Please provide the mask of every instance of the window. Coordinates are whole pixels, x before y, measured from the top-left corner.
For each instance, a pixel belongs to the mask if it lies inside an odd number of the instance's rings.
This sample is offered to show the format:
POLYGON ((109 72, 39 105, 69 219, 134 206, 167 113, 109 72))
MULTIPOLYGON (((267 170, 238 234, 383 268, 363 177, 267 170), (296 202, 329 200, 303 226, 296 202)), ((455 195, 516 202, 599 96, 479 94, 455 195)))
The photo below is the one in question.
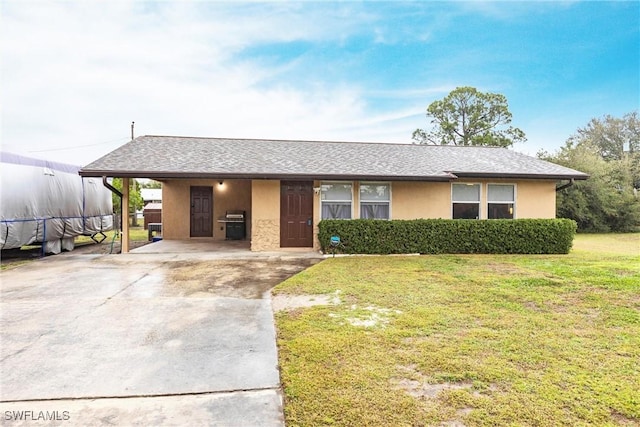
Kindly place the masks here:
POLYGON ((352 215, 352 183, 321 183, 321 219, 351 219, 352 215))
POLYGON ((452 184, 452 215, 453 219, 480 219, 480 184, 452 184))
POLYGON ((360 183, 360 217, 364 219, 390 219, 390 183, 360 183))
POLYGON ((487 195, 488 219, 514 219, 515 195, 515 186, 512 184, 487 184, 487 195))

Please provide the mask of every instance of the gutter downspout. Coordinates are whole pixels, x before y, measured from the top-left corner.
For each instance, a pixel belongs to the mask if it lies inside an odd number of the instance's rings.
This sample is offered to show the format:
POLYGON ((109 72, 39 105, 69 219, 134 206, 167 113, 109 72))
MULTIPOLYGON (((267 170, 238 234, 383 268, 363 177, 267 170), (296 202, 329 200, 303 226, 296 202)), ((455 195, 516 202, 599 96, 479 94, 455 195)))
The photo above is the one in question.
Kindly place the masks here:
POLYGON ((575 183, 575 179, 573 178, 571 178, 568 183, 562 185, 558 187, 556 187, 555 191, 558 192, 564 189, 571 187, 575 183))
MULTIPOLYGON (((107 181, 107 177, 103 175, 102 179, 103 183, 104 186, 117 195, 120 199, 121 203, 121 207, 122 207, 122 202, 123 194, 116 188, 109 183, 107 181)), ((121 220, 119 226, 120 226, 118 231, 121 233, 122 231, 122 225, 124 220, 128 219, 129 218, 125 218, 123 210, 121 209, 121 220)), ((121 251, 122 253, 122 249, 121 247, 121 251)))

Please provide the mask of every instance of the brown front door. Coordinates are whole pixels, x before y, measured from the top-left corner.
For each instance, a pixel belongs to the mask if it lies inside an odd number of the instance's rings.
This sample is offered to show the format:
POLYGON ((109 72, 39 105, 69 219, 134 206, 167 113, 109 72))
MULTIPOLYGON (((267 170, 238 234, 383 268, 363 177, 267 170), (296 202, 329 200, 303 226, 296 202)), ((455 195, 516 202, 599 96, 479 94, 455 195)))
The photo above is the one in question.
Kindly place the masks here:
POLYGON ((303 182, 281 181, 281 220, 281 247, 313 247, 313 182, 303 182))
POLYGON ((191 207, 190 222, 190 237, 213 237, 212 204, 213 195, 212 191, 212 187, 208 187, 192 186, 190 194, 191 207))

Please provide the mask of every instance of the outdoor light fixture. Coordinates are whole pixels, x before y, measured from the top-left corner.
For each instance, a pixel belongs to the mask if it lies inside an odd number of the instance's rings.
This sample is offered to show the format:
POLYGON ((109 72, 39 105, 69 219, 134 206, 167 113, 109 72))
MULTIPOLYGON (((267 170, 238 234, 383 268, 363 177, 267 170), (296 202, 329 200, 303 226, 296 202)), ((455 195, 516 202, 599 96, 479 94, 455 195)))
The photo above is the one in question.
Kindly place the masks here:
POLYGON ((320 193, 321 189, 321 187, 314 187, 313 190, 316 195, 320 193))
POLYGON ((219 186, 222 186, 224 183, 224 181, 222 180, 219 181, 219 186))

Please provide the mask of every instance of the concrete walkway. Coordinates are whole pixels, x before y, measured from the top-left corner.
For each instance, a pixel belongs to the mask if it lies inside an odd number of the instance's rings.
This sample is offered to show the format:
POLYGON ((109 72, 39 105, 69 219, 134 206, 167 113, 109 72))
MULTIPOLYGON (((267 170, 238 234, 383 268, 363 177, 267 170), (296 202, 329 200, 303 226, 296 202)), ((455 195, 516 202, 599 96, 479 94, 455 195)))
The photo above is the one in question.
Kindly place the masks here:
POLYGON ((43 425, 169 425, 284 426, 273 320, 269 289, 278 282, 318 261, 318 254, 266 254, 262 257, 217 252, 211 253, 181 251, 169 253, 133 253, 121 255, 80 255, 52 256, 1 273, 0 330, 0 413, 3 425, 33 425, 35 418, 43 425), (59 419, 55 422, 42 423, 43 417, 59 419))

